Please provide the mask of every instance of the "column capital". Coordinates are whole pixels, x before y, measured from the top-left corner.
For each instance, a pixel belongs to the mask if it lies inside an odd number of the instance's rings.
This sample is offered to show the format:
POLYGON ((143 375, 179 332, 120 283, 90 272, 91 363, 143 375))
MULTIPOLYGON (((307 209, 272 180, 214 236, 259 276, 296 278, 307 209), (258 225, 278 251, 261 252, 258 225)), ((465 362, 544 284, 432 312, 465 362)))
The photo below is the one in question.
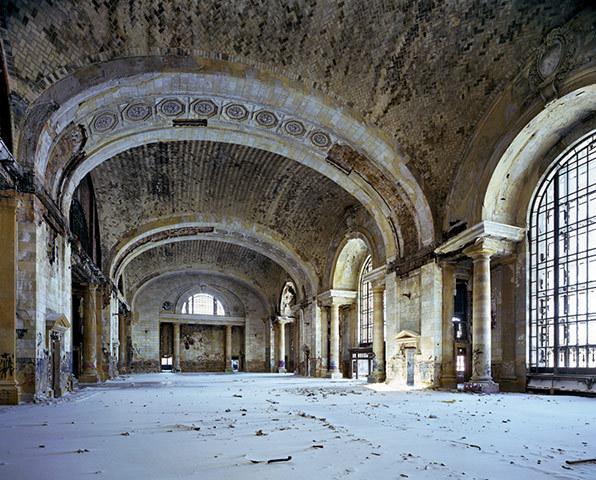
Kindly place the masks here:
POLYGON ((377 293, 383 293, 385 289, 385 283, 375 282, 371 284, 371 287, 373 294, 377 293))
POLYGON ((489 258, 495 254, 498 250, 491 240, 481 238, 476 240, 473 244, 463 249, 463 253, 467 256, 475 260, 479 258, 489 258))
POLYGON ((349 305, 356 302, 357 296, 357 291, 351 290, 330 289, 318 295, 317 298, 318 305, 321 307, 329 307, 333 305, 339 306, 344 305, 349 305))

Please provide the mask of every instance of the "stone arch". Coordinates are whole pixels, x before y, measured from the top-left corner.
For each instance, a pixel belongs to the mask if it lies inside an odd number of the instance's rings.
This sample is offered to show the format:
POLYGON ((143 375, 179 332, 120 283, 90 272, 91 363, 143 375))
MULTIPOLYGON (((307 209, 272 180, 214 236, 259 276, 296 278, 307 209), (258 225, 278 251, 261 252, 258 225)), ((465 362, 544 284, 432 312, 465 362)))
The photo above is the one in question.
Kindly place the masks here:
POLYGON ((331 288, 336 289, 341 289, 358 290, 358 287, 362 266, 367 258, 373 254, 369 243, 364 235, 359 235, 353 235, 343 241, 334 259, 332 274, 330 281, 331 288))
POLYGON ((482 206, 481 219, 524 227, 527 223, 528 208, 542 177, 559 155, 569 146, 588 133, 596 128, 596 83, 571 92, 550 104, 532 120, 526 126, 515 138, 502 155, 487 187, 482 206))
POLYGON ((205 283, 200 285, 187 288, 180 292, 178 295, 174 309, 174 313, 181 313, 183 304, 194 294, 205 293, 213 296, 216 300, 220 301, 227 315, 231 315, 234 310, 234 306, 241 306, 242 310, 239 314, 244 315, 244 304, 233 292, 226 288, 219 286, 213 286, 207 283, 205 283))
MULTIPOLYGON (((163 270, 150 277, 143 280, 137 287, 131 300, 131 305, 134 309, 138 297, 145 288, 165 277, 171 277, 179 275, 217 277, 230 280, 241 285, 249 291, 258 300, 261 307, 261 314, 266 315, 269 310, 269 304, 265 295, 253 286, 249 279, 244 278, 233 272, 215 272, 211 270, 204 270, 199 267, 191 270, 181 270, 177 268, 163 270)), ((179 292, 168 292, 167 295, 175 294, 179 300, 181 294, 179 292)), ((247 309, 244 303, 240 298, 240 301, 247 309)), ((185 291, 190 290, 187 287, 185 291)))
POLYGON ((318 277, 311 265, 305 260, 289 245, 272 232, 262 227, 257 229, 253 226, 244 226, 242 221, 238 219, 229 219, 225 222, 196 221, 199 216, 195 215, 191 218, 183 218, 173 217, 165 224, 158 222, 144 225, 142 229, 123 239, 108 261, 108 271, 111 278, 117 280, 130 262, 139 255, 148 250, 164 244, 188 240, 216 240, 239 245, 255 251, 269 258, 283 268, 307 293, 316 291, 318 284, 318 277), (207 228, 214 228, 211 232, 200 231, 207 228))
POLYGON ((383 233, 389 259, 403 253, 402 227, 418 232, 405 232, 413 249, 431 243, 435 237, 431 212, 421 188, 407 168, 403 159, 377 129, 363 126, 345 109, 341 109, 328 99, 318 97, 282 79, 260 74, 247 67, 197 59, 198 65, 173 65, 170 74, 151 73, 156 70, 156 59, 142 57, 134 67, 123 68, 122 60, 116 60, 94 67, 95 76, 81 71, 58 82, 41 96, 32 107, 27 124, 23 130, 18 154, 20 159, 43 176, 55 146, 74 127, 82 125, 87 134, 74 148, 66 148, 67 157, 75 160, 68 165, 59 167, 54 173, 51 189, 65 212, 76 183, 97 164, 117 152, 152 140, 161 141, 203 138, 217 140, 222 138, 250 145, 262 142, 263 147, 313 167, 355 195, 373 214, 383 233), (121 100, 128 87, 128 92, 143 90, 167 97, 167 92, 181 93, 188 90, 220 98, 220 108, 229 108, 231 99, 251 106, 255 125, 249 128, 227 119, 219 123, 214 120, 207 129, 177 129, 170 124, 165 128, 154 122, 147 127, 147 122, 125 119, 126 111, 115 110, 111 119, 97 117, 111 108, 109 102, 121 100), (298 139, 295 134, 285 134, 281 141, 272 129, 256 124, 258 113, 264 108, 274 116, 287 133, 287 124, 291 121, 304 122, 303 118, 317 118, 321 123, 315 124, 298 139), (126 124, 126 131, 103 132, 104 142, 95 142, 93 128, 111 130, 110 121, 126 124), (350 177, 352 161, 362 164, 364 158, 369 170, 350 177), (117 76, 119 65, 128 75, 101 84, 101 78, 117 76), (329 159, 330 148, 337 145, 343 148, 341 155, 329 159), (35 128, 35 121, 46 120, 43 129, 35 128), (41 107, 52 104, 57 108, 54 112, 41 107), (388 203, 384 198, 387 192, 394 196, 388 203), (238 98, 238 91, 247 92, 243 98, 238 98))
POLYGON ((594 39, 587 40, 582 34, 593 29, 594 13, 576 17, 563 26, 553 29, 544 37, 542 45, 531 56, 510 83, 494 98, 462 154, 463 158, 448 197, 443 220, 443 229, 446 233, 453 225, 463 223, 470 227, 484 220, 525 226, 525 214, 531 194, 542 172, 565 146, 573 141, 573 131, 586 132, 596 109, 596 67, 593 60, 594 39), (519 216, 520 202, 524 202, 523 215, 519 216))

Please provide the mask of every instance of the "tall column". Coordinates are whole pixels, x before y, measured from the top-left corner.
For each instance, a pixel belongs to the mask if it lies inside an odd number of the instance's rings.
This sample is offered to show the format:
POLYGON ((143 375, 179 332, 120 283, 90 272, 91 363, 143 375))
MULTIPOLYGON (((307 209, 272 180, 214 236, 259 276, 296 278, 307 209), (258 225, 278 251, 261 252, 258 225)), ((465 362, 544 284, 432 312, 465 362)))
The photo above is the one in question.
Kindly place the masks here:
POLYGON ((127 351, 126 318, 126 314, 119 313, 118 318, 118 339, 119 343, 118 356, 118 369, 120 374, 126 373, 126 359, 127 351))
POLYGON ((278 322, 278 326, 279 332, 278 337, 279 341, 278 352, 279 357, 278 358, 278 373, 287 373, 285 362, 285 327, 286 321, 279 319, 278 322))
POLYGON ((225 372, 232 372, 232 325, 226 325, 225 328, 225 372))
POLYGON ((383 303, 384 285, 382 284, 373 283, 372 287, 373 297, 373 351, 374 355, 373 364, 373 371, 369 381, 372 382, 381 382, 385 381, 384 337, 384 307, 383 303))
POLYGON ((440 383, 443 388, 456 388, 455 354, 454 349, 454 329, 453 325, 454 305, 455 289, 456 285, 455 272, 455 265, 451 263, 446 262, 442 264, 442 281, 443 285, 442 294, 442 302, 443 306, 442 313, 442 354, 440 383))
POLYGON ((491 299, 490 276, 490 258, 496 251, 488 247, 486 241, 480 241, 465 249, 464 253, 473 259, 473 314, 472 319, 473 325, 472 334, 473 354, 472 363, 472 377, 466 386, 468 390, 490 393, 499 392, 499 385, 492 381, 491 362, 491 299))
POLYGON ((96 316, 96 366, 99 378, 102 382, 108 379, 104 351, 105 342, 104 321, 103 317, 104 311, 103 303, 104 301, 104 291, 103 287, 97 287, 95 294, 96 316))
POLYGON ((173 371, 177 372, 181 372, 180 361, 180 324, 174 322, 173 327, 173 348, 174 350, 173 355, 174 359, 173 364, 173 371))
POLYGON ((89 284, 85 289, 84 296, 83 329, 83 372, 79 379, 81 383, 96 383, 99 379, 97 369, 97 318, 96 297, 97 285, 93 284, 89 284))
POLYGON ((17 240, 16 200, 12 192, 7 196, 0 197, 0 404, 18 404, 20 400, 20 390, 16 380, 16 303, 17 299, 16 290, 17 240))
POLYGON ((333 302, 330 307, 330 341, 329 345, 330 351, 330 363, 328 369, 328 378, 342 378, 342 375, 339 369, 339 353, 340 349, 339 342, 339 305, 333 302))

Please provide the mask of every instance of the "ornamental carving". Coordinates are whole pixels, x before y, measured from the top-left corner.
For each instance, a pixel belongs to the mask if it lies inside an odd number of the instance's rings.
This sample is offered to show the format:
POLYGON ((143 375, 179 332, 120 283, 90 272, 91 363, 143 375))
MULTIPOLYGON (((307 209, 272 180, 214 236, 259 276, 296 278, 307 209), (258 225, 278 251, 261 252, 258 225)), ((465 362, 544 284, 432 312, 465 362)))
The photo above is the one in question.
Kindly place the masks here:
POLYGON ((331 140, 329 136, 325 133, 321 131, 316 131, 311 134, 310 138, 312 143, 312 144, 319 148, 328 148, 331 144, 331 140))
POLYGON ((291 120, 285 123, 284 128, 285 132, 291 135, 296 137, 300 137, 304 135, 306 131, 304 125, 300 122, 296 120, 291 120))
POLYGON ((269 111, 261 110, 255 115, 255 119, 258 124, 265 127, 270 128, 274 127, 278 124, 278 120, 275 114, 269 111))
POLYGON ((198 115, 202 117, 211 117, 217 114, 218 110, 217 105, 213 101, 206 99, 198 100, 191 106, 193 112, 198 115))
POLYGON ((151 114, 151 108, 149 105, 142 103, 136 103, 128 106, 125 110, 124 114, 125 118, 131 121, 141 121, 147 119, 151 114))
POLYGON ((94 131, 101 133, 106 132, 110 130, 115 126, 117 122, 117 118, 115 114, 111 112, 104 112, 99 114, 93 119, 92 126, 94 131))
POLYGON ((576 38, 572 31, 564 27, 552 30, 547 36, 543 44, 537 51, 532 65, 530 69, 528 80, 532 88, 543 90, 545 85, 551 84, 571 71, 575 63, 576 43, 576 38))
POLYGON ((225 111, 227 116, 231 119, 236 120, 245 120, 248 116, 248 110, 243 105, 239 104, 231 104, 226 107, 225 111))
POLYGON ((167 99, 162 101, 159 105, 158 110, 164 115, 170 117, 178 116, 184 112, 184 104, 179 100, 174 98, 172 99, 167 99))

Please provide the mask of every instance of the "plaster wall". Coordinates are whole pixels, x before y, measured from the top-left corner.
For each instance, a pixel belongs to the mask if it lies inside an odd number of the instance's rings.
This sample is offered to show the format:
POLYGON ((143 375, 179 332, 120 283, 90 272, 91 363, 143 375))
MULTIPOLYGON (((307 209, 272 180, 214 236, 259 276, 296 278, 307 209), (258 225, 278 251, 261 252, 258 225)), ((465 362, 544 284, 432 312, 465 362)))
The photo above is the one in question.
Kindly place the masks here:
POLYGON ((414 356, 414 385, 428 387, 438 385, 440 372, 442 333, 441 323, 442 315, 442 279, 440 267, 436 263, 432 262, 412 271, 404 277, 395 277, 395 281, 390 275, 386 282, 388 287, 388 312, 397 312, 397 316, 387 315, 387 325, 386 348, 387 381, 398 384, 407 384, 407 360, 406 349, 396 341, 394 331, 400 332, 407 330, 420 336, 413 339, 411 345, 417 345, 416 352, 414 356))

